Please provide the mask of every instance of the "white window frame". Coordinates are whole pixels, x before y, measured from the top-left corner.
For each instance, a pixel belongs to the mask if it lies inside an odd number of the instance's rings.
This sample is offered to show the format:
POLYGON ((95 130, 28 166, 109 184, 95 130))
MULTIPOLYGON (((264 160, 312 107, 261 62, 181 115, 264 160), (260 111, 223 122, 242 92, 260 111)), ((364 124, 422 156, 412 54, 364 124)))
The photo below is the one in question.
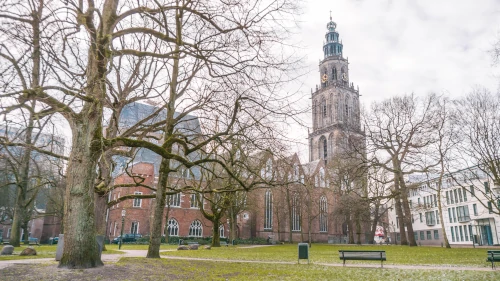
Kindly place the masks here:
POLYGON ((138 234, 140 233, 139 230, 139 221, 133 221, 131 224, 131 229, 130 233, 132 234, 136 233, 134 234, 138 234), (135 224, 136 225, 136 229, 134 233, 133 229, 135 224))
POLYGON ((199 203, 196 197, 201 195, 197 193, 193 193, 192 195, 191 193, 190 200, 190 208, 197 209, 201 208, 199 207, 199 203))
POLYGON ((299 197, 297 193, 295 193, 292 200, 292 231, 300 231, 301 229, 301 221, 300 206, 299 197))
POLYGON ((220 225, 219 228, 219 232, 220 238, 226 238, 225 233, 224 225, 220 225))
POLYGON ((328 217, 327 200, 326 196, 321 196, 320 201, 320 213, 319 220, 320 228, 320 232, 327 232, 328 230, 328 217))
MULTIPOLYGON (((133 207, 136 208, 141 208, 142 206, 142 199, 138 198, 134 198, 133 201, 133 207), (138 201, 138 205, 137 203, 138 201)), ((138 191, 134 192, 134 195, 141 195, 144 193, 140 192, 136 192, 138 191)))
POLYGON ((273 198, 271 190, 266 190, 265 195, 264 201, 265 205, 264 212, 265 212, 264 217, 264 229, 266 230, 270 230, 272 229, 273 221, 273 198))
POLYGON ((189 231, 189 237, 203 237, 203 226, 201 222, 202 221, 196 220, 190 224, 189 231))
POLYGON ((175 194, 170 195, 167 197, 167 201, 166 205, 168 208, 168 205, 170 201, 170 207, 174 207, 177 208, 181 207, 181 193, 177 193, 175 194))
POLYGON ((173 218, 172 218, 168 220, 167 225, 166 231, 168 232, 169 237, 178 237, 179 235, 179 224, 177 220, 173 218))

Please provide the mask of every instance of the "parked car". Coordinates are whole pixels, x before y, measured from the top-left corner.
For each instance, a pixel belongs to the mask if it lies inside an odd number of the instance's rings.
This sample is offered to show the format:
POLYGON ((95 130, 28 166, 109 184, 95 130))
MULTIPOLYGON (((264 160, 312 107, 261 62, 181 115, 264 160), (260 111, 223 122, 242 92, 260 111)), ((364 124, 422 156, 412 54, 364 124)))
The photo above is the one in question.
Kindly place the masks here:
MULTIPOLYGON (((131 242, 137 242, 135 241, 143 236, 139 234, 132 234, 128 233, 130 234, 124 234, 123 237, 122 243, 131 242)), ((113 244, 119 244, 120 238, 120 236, 116 236, 112 241, 113 244)))

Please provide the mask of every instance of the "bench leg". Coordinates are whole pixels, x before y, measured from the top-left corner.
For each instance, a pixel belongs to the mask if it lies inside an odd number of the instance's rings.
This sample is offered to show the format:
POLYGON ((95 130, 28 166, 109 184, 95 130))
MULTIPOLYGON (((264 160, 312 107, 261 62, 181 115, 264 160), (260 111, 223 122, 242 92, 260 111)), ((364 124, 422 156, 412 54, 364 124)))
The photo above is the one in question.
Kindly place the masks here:
POLYGON ((343 265, 345 268, 345 259, 343 259, 343 265))

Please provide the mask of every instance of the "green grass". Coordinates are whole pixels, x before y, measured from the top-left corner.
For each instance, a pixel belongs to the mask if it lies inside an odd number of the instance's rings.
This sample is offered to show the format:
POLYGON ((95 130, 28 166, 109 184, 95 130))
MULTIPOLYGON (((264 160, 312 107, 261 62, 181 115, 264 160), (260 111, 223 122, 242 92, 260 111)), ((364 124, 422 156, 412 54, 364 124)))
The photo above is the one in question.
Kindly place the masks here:
MULTIPOLYGON (((0 261, 5 260, 13 260, 28 259, 51 258, 55 258, 56 250, 58 245, 49 245, 29 246, 37 251, 37 256, 18 256, 27 246, 23 246, 19 247, 15 247, 14 250, 13 255, 8 255, 0 256, 0 261)), ((123 252, 118 251, 114 249, 109 249, 102 253, 107 254, 123 254, 123 252)))
MULTIPOLYGON (((155 260, 140 258, 124 258, 118 262, 117 267, 126 270, 140 272, 142 277, 147 276, 149 280, 163 279, 188 280, 274 280, 388 280, 499 280, 500 272, 484 271, 440 270, 424 270, 396 269, 337 267, 309 264, 278 264, 246 263, 236 262, 226 263, 206 261, 194 261, 172 260, 165 259, 155 260)), ((129 279, 133 280, 132 276, 128 275, 129 279)))
MULTIPOLYGON (((397 246, 364 246, 314 244, 310 250, 310 259, 312 263, 342 263, 338 256, 338 250, 342 249, 347 250, 386 250, 387 261, 383 264, 416 265, 428 265, 486 267, 491 266, 486 261, 486 249, 456 248, 449 249, 437 247, 419 247, 397 246)), ((183 251, 165 252, 161 254, 164 256, 172 256, 202 258, 220 259, 225 260, 251 260, 274 261, 290 261, 292 262, 297 260, 297 245, 277 245, 279 246, 251 248, 230 247, 212 248, 212 250, 183 251)), ((348 263, 367 263, 367 261, 348 261, 348 263)), ((376 260, 368 263, 377 263, 376 260)))
MULTIPOLYGON (((148 250, 149 245, 139 244, 123 244, 121 248, 121 250, 148 250)), ((160 248, 160 252, 162 250, 169 250, 176 249, 178 245, 161 244, 160 248)), ((118 245, 116 244, 107 244, 106 247, 108 249, 114 250, 118 250, 118 245)))
POLYGON ((14 250, 13 255, 5 256, 0 256, 0 261, 5 260, 25 259, 44 258, 48 258, 55 257, 56 249, 57 249, 57 245, 49 245, 33 246, 29 246, 37 251, 37 255, 35 256, 19 256, 19 255, 27 246, 22 245, 21 247, 15 247, 14 250))

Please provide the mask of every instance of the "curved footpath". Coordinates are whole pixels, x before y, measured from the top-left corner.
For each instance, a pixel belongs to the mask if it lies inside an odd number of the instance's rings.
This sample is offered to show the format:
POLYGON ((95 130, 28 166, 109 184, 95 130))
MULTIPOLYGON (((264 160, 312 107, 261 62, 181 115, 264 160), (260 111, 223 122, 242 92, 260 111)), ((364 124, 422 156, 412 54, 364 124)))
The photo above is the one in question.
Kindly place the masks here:
MULTIPOLYGON (((421 269, 434 270, 459 270, 482 271, 492 271, 491 267, 478 267, 450 266, 415 265, 402 265, 384 264, 383 269, 412 269, 417 270, 421 269)), ((163 255, 162 258, 182 260, 192 260, 229 262, 248 263, 282 264, 297 264, 297 262, 271 261, 236 260, 217 259, 197 258, 170 256, 163 255)), ((147 254, 147 250, 121 250, 125 254, 103 254, 102 259, 104 263, 114 263, 123 257, 145 257, 147 254)), ((41 258, 39 259, 30 259, 10 260, 0 261, 0 269, 2 269, 15 264, 58 264, 53 258, 41 258)), ((346 264, 345 267, 362 268, 380 268, 380 264, 346 264)), ((339 267, 343 267, 342 263, 313 263, 317 265, 339 267)), ((164 250, 161 253, 177 250, 164 250)))

